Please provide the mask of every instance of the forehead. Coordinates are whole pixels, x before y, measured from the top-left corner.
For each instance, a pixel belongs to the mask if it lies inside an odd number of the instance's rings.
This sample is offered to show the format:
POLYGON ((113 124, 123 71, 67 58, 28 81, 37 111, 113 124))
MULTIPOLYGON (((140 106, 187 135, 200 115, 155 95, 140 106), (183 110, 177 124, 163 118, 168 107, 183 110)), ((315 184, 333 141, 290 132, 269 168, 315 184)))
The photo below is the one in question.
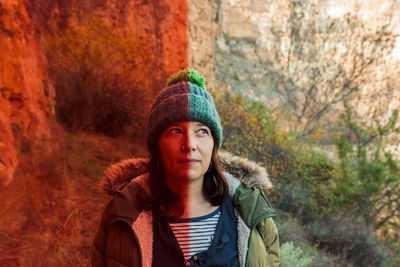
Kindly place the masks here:
POLYGON ((196 121, 178 121, 180 122, 175 122, 167 126, 167 128, 179 126, 182 127, 189 126, 193 126, 200 127, 204 126, 208 127, 208 126, 200 122, 196 121))

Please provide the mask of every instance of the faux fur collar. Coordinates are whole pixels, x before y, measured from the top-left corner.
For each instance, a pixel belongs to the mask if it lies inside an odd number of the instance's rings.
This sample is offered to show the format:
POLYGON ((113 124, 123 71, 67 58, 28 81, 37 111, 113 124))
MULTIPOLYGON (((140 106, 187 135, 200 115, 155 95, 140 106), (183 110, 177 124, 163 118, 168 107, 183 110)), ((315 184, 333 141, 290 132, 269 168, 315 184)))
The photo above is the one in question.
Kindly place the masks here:
MULTIPOLYGON (((257 187, 261 189, 268 189, 272 188, 272 184, 268 176, 266 169, 259 164, 251 161, 231 154, 227 152, 220 151, 219 154, 220 161, 224 171, 228 172, 238 179, 247 187, 257 187)), ((100 186, 108 195, 114 195, 116 191, 127 184, 133 179, 149 171, 148 170, 147 165, 149 159, 139 158, 131 158, 112 165, 104 171, 104 178, 100 186)))

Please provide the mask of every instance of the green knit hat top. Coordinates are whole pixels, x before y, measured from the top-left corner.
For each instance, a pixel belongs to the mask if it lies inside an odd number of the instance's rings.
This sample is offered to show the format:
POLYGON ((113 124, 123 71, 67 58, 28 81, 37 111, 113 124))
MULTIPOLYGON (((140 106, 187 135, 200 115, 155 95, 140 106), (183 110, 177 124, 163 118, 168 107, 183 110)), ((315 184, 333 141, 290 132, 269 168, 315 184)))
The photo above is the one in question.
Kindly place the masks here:
POLYGON ((219 116, 215 107, 212 97, 206 89, 204 77, 194 70, 184 69, 172 75, 167 82, 167 87, 162 90, 158 95, 151 108, 147 129, 146 141, 148 149, 150 153, 156 151, 159 137, 162 131, 169 125, 175 122, 182 121, 198 121, 208 126, 212 132, 218 149, 222 146, 222 128, 219 116))

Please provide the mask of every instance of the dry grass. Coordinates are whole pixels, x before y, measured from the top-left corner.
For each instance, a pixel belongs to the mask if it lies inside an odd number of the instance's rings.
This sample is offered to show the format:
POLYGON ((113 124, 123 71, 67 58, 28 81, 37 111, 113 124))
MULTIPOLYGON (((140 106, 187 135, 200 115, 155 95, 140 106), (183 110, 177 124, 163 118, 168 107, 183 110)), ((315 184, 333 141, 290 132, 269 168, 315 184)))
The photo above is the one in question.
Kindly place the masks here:
POLYGON ((118 161, 131 155, 144 156, 143 148, 127 140, 110 138, 82 133, 73 134, 60 131, 53 140, 48 140, 42 147, 52 148, 40 154, 20 153, 20 164, 12 184, 5 188, 0 189, 0 200, 2 204, 0 208, 0 266, 89 266, 94 235, 97 230, 103 208, 109 198, 99 191, 97 185, 101 178, 103 170, 111 163, 118 161))

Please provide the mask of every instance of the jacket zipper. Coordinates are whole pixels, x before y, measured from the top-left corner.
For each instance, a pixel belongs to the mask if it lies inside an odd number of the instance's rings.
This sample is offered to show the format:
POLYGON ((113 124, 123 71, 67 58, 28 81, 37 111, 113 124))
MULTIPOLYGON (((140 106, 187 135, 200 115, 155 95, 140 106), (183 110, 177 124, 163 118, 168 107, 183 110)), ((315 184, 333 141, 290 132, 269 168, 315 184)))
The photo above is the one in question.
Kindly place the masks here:
POLYGON ((276 215, 272 214, 274 215, 267 215, 263 217, 262 217, 256 221, 256 223, 252 226, 250 233, 248 244, 248 250, 247 248, 246 258, 245 267, 248 267, 249 257, 249 255, 251 240, 254 228, 262 221, 268 218, 276 216, 276 215))
POLYGON ((136 234, 132 228, 132 224, 126 220, 122 219, 123 218, 119 218, 114 220, 110 223, 110 225, 115 222, 117 221, 121 221, 127 224, 131 230, 132 233, 135 239, 139 249, 138 248, 139 253, 139 257, 141 266, 143 266, 142 253, 137 235, 136 234))

